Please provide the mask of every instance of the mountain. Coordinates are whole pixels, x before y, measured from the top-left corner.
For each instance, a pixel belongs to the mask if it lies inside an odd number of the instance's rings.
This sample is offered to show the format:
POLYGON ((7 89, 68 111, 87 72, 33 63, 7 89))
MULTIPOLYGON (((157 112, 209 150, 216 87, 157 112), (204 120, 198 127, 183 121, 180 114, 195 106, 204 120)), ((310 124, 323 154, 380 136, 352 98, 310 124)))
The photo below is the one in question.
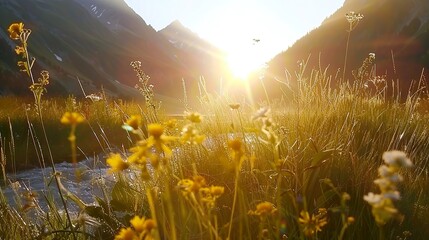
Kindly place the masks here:
POLYGON ((226 58, 226 54, 219 49, 200 37, 195 33, 181 24, 180 21, 176 20, 163 29, 158 32, 166 38, 173 45, 188 55, 184 56, 179 56, 179 58, 186 60, 190 66, 195 66, 197 70, 201 71, 201 76, 212 76, 212 80, 207 82, 208 86, 213 89, 218 81, 222 78, 228 77, 226 58))
POLYGON ((364 17, 350 34, 348 54, 346 69, 346 79, 353 79, 352 70, 358 69, 369 53, 375 53, 376 59, 376 75, 386 75, 386 78, 395 80, 400 79, 403 89, 407 89, 411 81, 420 79, 423 67, 427 70, 429 66, 429 2, 425 0, 346 0, 341 8, 324 20, 321 25, 297 41, 290 48, 274 57, 269 63, 268 73, 280 79, 285 79, 285 68, 292 74, 300 69, 296 61, 309 59, 307 69, 319 69, 320 65, 323 71, 328 65, 328 73, 334 76, 338 74, 337 80, 342 77, 349 24, 345 17, 346 13, 352 11, 363 14, 364 17))
POLYGON ((196 64, 194 60, 199 58, 204 63, 206 56, 184 49, 179 49, 162 34, 153 29, 122 0, 0 0, 0 48, 2 56, 0 60, 0 94, 28 94, 28 87, 29 83, 24 74, 18 72, 16 63, 18 59, 13 50, 15 43, 8 38, 7 27, 14 22, 23 22, 26 28, 30 28, 32 33, 29 39, 29 50, 31 55, 37 58, 35 70, 45 69, 50 72, 51 83, 48 87, 49 94, 56 95, 73 94, 79 96, 82 92, 76 79, 79 77, 87 93, 98 92, 103 88, 109 95, 130 98, 139 97, 139 93, 133 88, 138 81, 129 63, 134 60, 142 61, 142 70, 149 75, 157 93, 171 97, 182 97, 182 77, 186 80, 188 86, 195 85, 201 74, 205 74, 206 79, 217 79, 218 75, 211 75, 200 63, 196 64))

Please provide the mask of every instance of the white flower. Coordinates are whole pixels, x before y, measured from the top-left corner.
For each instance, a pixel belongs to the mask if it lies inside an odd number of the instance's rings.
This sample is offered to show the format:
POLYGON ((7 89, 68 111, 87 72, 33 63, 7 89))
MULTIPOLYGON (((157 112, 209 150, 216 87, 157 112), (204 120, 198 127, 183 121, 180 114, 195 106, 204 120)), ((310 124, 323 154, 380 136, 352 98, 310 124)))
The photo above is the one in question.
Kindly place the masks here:
POLYGON ((365 202, 366 201, 371 205, 376 205, 381 203, 383 199, 383 196, 379 194, 375 194, 371 192, 369 192, 367 196, 366 194, 364 197, 365 202))
POLYGON ((383 154, 383 158, 385 163, 392 166, 399 167, 412 167, 413 165, 410 159, 407 158, 405 153, 401 151, 394 150, 392 151, 388 151, 383 154))
POLYGON ((267 118, 267 115, 269 111, 269 108, 267 107, 263 107, 261 108, 252 116, 252 120, 257 120, 263 118, 267 118))
POLYGON ((400 198, 400 193, 397 191, 390 191, 383 194, 384 199, 385 198, 388 198, 392 200, 400 200, 401 196, 400 198))

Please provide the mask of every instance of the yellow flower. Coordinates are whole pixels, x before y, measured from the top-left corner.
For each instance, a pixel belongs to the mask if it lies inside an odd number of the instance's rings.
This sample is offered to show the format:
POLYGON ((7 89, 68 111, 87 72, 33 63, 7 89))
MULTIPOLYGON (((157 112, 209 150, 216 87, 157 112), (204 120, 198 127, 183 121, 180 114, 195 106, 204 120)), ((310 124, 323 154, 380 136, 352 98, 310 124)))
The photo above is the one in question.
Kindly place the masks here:
POLYGON ((160 124, 155 124, 157 123, 153 124, 149 124, 148 129, 149 137, 147 140, 147 146, 150 147, 155 146, 156 149, 162 151, 165 155, 166 158, 170 158, 172 154, 172 151, 166 144, 176 139, 175 137, 167 136, 164 135, 164 127, 160 124))
POLYGON ((60 121, 62 124, 67 125, 76 125, 79 123, 80 123, 84 122, 84 118, 80 113, 74 112, 65 112, 60 121))
POLYGON ((254 211, 250 210, 248 214, 252 215, 256 215, 259 216, 264 217, 268 215, 277 213, 277 210, 272 203, 266 201, 260 203, 256 206, 256 210, 254 211))
POLYGON ((201 188, 205 186, 206 186, 206 179, 205 181, 204 177, 200 176, 194 176, 193 179, 193 184, 190 189, 193 192, 197 193, 200 189, 201 188))
POLYGON ((182 143, 199 144, 200 144, 204 141, 205 137, 205 135, 200 135, 198 130, 195 128, 194 124, 186 124, 182 129, 181 135, 181 139, 182 143))
POLYGON ((312 214, 311 218, 310 215, 307 211, 301 211, 300 216, 298 220, 300 225, 302 226, 304 235, 308 236, 308 237, 312 236, 317 232, 322 231, 322 229, 321 228, 327 224, 326 213, 326 209, 321 208, 320 210, 319 208, 319 213, 316 215, 312 214))
POLYGON ((154 124, 150 124, 148 127, 148 133, 156 139, 159 139, 162 135, 164 131, 164 127, 160 124, 156 124, 156 123, 154 124))
POLYGON ((111 154, 109 158, 106 161, 109 166, 110 164, 111 169, 108 171, 113 172, 119 172, 124 170, 128 168, 129 166, 129 164, 123 160, 120 154, 111 154))
POLYGON ((23 61, 18 61, 17 64, 18 67, 20 67, 20 71, 24 72, 28 72, 28 66, 27 62, 23 61))
POLYGON ((128 158, 128 162, 135 164, 145 165, 147 162, 147 158, 150 157, 150 153, 148 150, 148 146, 147 141, 139 141, 136 145, 130 149, 130 153, 131 151, 132 153, 128 158))
POLYGON ((232 150, 232 157, 236 163, 236 164, 240 164, 244 157, 244 147, 242 141, 239 139, 228 140, 228 145, 232 150))
POLYGON ((177 119, 169 119, 169 120, 164 123, 164 124, 166 127, 166 128, 170 129, 174 129, 176 127, 177 123, 177 119))
POLYGON ((144 225, 143 226, 146 231, 149 232, 153 229, 157 227, 157 226, 156 222, 152 219, 148 219, 144 221, 144 225))
POLYGON ((24 59, 26 56, 26 52, 24 47, 20 46, 16 46, 15 49, 16 54, 18 55, 23 54, 24 59))
POLYGON ((186 195, 192 192, 191 189, 192 185, 193 187, 194 182, 192 180, 188 179, 183 179, 179 181, 177 185, 180 190, 181 190, 184 195, 186 195))
POLYGON ((139 232, 140 233, 144 231, 142 230, 146 229, 144 227, 145 219, 144 217, 140 218, 139 216, 134 216, 134 218, 130 220, 131 225, 134 227, 135 231, 139 232))
POLYGON ((133 115, 124 123, 125 124, 121 127, 128 131, 135 131, 139 129, 142 124, 142 121, 141 116, 137 115, 133 115))
POLYGON ((212 186, 211 185, 210 190, 211 195, 216 196, 214 197, 222 195, 224 192, 224 187, 220 186, 212 186))
POLYGON ((10 35, 10 38, 14 40, 18 40, 20 38, 20 34, 22 33, 24 28, 24 24, 22 22, 20 23, 14 23, 9 26, 8 31, 10 35))
POLYGON ((202 117, 199 113, 193 112, 195 113, 189 113, 185 112, 185 118, 193 123, 199 123, 202 121, 202 117))
POLYGON ((122 228, 120 232, 115 236, 115 240, 137 240, 138 238, 138 237, 133 230, 129 227, 127 228, 122 228))

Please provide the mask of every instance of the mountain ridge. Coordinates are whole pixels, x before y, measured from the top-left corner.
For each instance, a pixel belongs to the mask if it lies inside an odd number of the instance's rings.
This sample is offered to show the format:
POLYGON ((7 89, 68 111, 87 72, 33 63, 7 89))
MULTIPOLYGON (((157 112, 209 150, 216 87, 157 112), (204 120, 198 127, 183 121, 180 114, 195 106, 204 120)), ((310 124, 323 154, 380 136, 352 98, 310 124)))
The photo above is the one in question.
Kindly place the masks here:
POLYGON ((182 93, 176 90, 182 88, 182 79, 186 79, 188 86, 194 85, 199 81, 199 76, 205 74, 208 79, 213 79, 219 76, 210 76, 211 72, 189 59, 195 59, 194 52, 183 49, 179 49, 172 44, 168 40, 149 25, 122 0, 72 0, 68 1, 58 0, 54 1, 42 0, 35 1, 23 0, 18 2, 10 0, 0 0, 0 15, 4 16, 0 20, 0 48, 4 49, 5 57, 0 60, 0 77, 3 83, 0 87, 0 94, 28 94, 28 82, 21 80, 26 77, 19 73, 16 65, 17 57, 12 50, 15 45, 9 38, 6 30, 12 22, 23 22, 25 27, 33 30, 29 40, 29 53, 37 58, 35 69, 36 73, 42 68, 50 71, 51 83, 48 89, 50 94, 64 95, 68 94, 83 95, 77 80, 78 76, 87 92, 99 92, 103 88, 109 95, 127 98, 136 98, 140 95, 133 87, 138 82, 132 69, 129 65, 131 61, 138 60, 142 62, 142 69, 150 76, 156 92, 173 97, 181 97, 182 93))
POLYGON ((345 14, 351 11, 362 13, 364 17, 350 34, 349 50, 346 71, 346 79, 353 79, 352 72, 361 66, 364 59, 371 53, 376 53, 376 75, 385 75, 389 79, 400 79, 403 89, 407 90, 412 80, 419 80, 423 68, 429 68, 429 2, 422 0, 403 1, 397 0, 377 0, 373 1, 363 0, 346 0, 342 7, 325 20, 319 27, 313 30, 294 43, 290 48, 274 57, 269 64, 269 73, 280 79, 285 80, 284 72, 285 68, 292 73, 300 70, 297 61, 309 59, 307 69, 317 69, 328 66, 328 75, 335 76, 338 72, 342 73, 344 65, 344 60, 347 38, 348 23, 345 18, 345 14))

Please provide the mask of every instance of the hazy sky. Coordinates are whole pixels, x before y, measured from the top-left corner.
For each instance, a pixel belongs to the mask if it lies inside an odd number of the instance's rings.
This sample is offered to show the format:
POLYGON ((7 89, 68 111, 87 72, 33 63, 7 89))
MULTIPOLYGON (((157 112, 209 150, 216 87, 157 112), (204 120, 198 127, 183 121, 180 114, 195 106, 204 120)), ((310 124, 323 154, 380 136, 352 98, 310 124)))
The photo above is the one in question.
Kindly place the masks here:
POLYGON ((157 30, 162 29, 176 19, 197 34, 225 51, 229 55, 233 62, 247 56, 258 59, 252 63, 248 61, 246 64, 260 64, 267 61, 290 46, 298 39, 314 28, 320 25, 323 20, 342 6, 344 0, 125 0, 145 21, 157 30), (261 39, 256 44, 253 39, 261 39))

